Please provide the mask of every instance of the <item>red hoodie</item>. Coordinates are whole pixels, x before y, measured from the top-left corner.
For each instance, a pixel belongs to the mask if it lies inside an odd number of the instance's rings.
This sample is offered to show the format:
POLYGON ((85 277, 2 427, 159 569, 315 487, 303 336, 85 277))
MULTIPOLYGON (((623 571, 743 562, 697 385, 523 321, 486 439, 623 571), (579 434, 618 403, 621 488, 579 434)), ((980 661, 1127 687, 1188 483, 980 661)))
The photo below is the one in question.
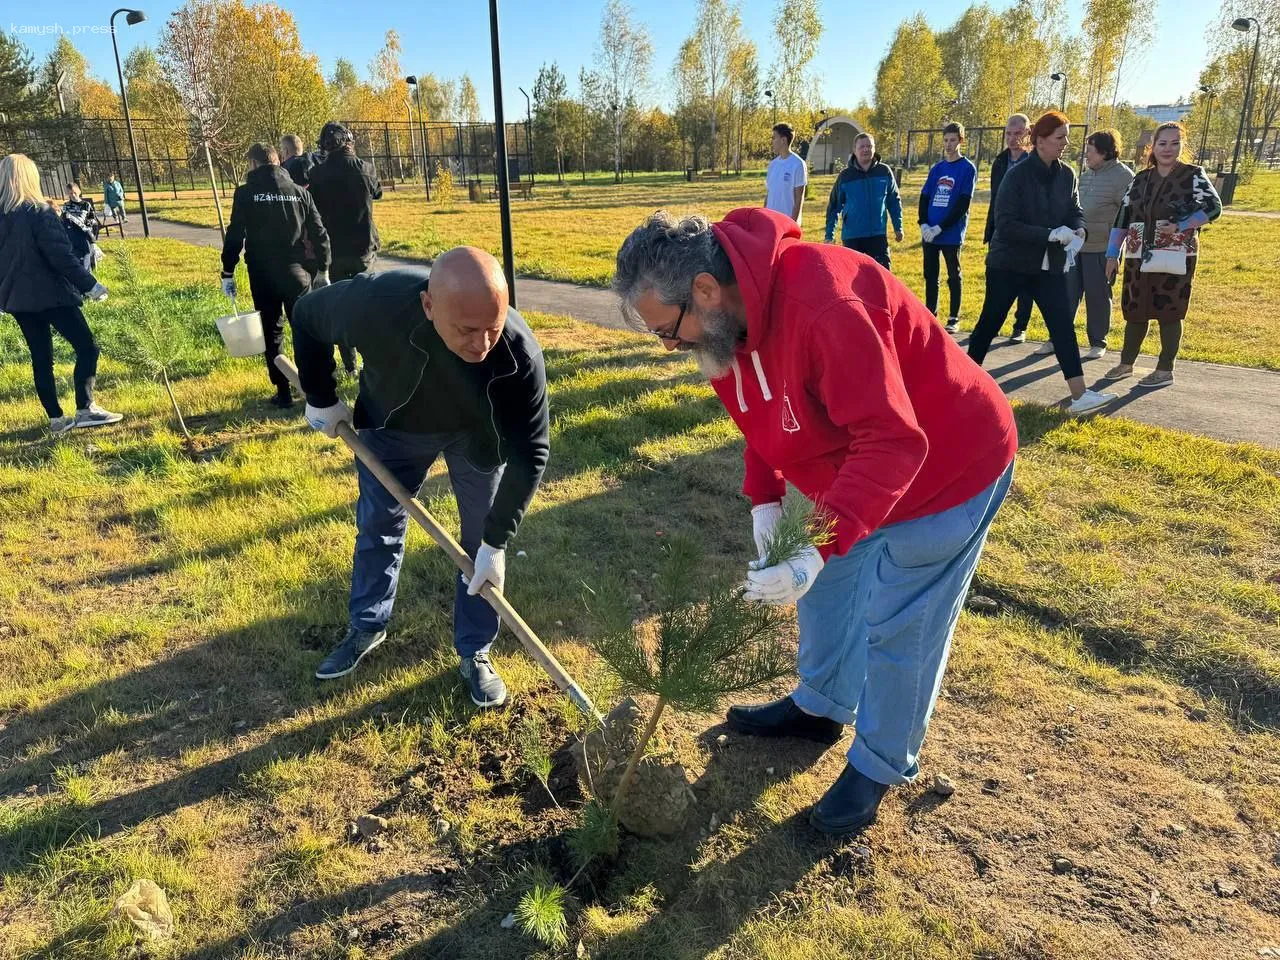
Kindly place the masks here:
POLYGON ((1013 459, 1018 443, 1011 406, 994 380, 963 352, 921 302, 903 284, 868 257, 842 247, 800 241, 801 231, 790 218, 761 208, 735 210, 713 228, 732 263, 745 308, 748 333, 728 375, 712 382, 718 395, 746 439, 744 492, 755 505, 783 499, 786 480, 837 518, 836 541, 822 552, 839 556, 879 527, 943 511, 965 502, 992 484, 1013 459))

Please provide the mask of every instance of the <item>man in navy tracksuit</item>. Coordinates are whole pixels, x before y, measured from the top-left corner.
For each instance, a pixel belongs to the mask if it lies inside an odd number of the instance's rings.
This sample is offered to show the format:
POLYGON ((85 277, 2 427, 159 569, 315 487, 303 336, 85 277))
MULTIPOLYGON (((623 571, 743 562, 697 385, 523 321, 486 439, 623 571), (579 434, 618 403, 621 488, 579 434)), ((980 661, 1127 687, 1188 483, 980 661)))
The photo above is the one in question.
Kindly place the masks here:
POLYGON ((891 170, 875 152, 875 143, 870 134, 861 133, 855 138, 853 161, 838 177, 833 187, 828 204, 825 235, 826 242, 833 242, 837 215, 842 217, 842 241, 844 246, 869 255, 888 270, 892 266, 886 231, 891 216, 896 240, 902 241, 902 210, 899 190, 891 170))

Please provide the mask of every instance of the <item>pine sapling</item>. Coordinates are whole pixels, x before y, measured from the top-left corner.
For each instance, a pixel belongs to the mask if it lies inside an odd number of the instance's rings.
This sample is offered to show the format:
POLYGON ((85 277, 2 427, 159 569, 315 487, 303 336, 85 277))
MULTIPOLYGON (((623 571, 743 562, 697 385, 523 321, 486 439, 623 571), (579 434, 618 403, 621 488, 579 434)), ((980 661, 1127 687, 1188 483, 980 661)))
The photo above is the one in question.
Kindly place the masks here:
POLYGON ((516 919, 524 933, 535 938, 547 946, 564 947, 567 943, 568 922, 565 907, 566 889, 542 876, 536 879, 532 889, 522 896, 515 912, 516 919))
POLYGON ((549 785, 549 780, 552 770, 552 760, 544 742, 544 725, 538 716, 530 715, 525 720, 517 737, 524 767, 542 786, 554 805, 561 808, 549 785))
POLYGON ((834 541, 835 519, 802 496, 792 496, 783 500, 781 514, 765 546, 764 557, 758 566, 765 568, 794 560, 811 547, 826 545, 834 541))

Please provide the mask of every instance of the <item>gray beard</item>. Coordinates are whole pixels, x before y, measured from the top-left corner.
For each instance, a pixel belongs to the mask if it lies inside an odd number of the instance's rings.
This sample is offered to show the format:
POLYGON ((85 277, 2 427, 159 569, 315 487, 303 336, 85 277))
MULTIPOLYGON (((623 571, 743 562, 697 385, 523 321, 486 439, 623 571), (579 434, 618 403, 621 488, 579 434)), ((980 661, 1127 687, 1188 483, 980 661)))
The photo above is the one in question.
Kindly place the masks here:
POLYGON ((702 333, 697 346, 692 351, 702 373, 710 379, 717 379, 726 375, 731 367, 739 340, 739 332, 734 317, 725 310, 708 311, 702 319, 702 333))

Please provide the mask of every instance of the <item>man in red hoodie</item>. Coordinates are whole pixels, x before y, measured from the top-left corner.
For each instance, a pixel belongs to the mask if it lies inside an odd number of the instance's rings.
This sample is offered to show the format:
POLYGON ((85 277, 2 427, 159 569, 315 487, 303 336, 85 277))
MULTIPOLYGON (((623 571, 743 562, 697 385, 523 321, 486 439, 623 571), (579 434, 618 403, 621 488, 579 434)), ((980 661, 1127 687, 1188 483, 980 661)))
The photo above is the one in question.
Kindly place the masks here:
POLYGON ((856 718, 856 735, 842 774, 812 810, 810 823, 827 833, 852 833, 869 825, 888 786, 911 782, 941 681, 955 625, 991 523, 1011 484, 1017 437, 1011 407, 994 381, 965 355, 903 284, 869 258, 849 249, 802 241, 795 222, 767 210, 734 210, 720 223, 655 213, 619 249, 614 287, 629 323, 675 349, 691 350, 746 440, 744 492, 753 504, 753 534, 762 556, 789 482, 835 520, 835 542, 779 566, 749 565, 748 596, 763 602, 797 605, 799 686, 791 695, 769 704, 730 708, 729 726, 750 735, 801 737, 832 745, 856 718))

